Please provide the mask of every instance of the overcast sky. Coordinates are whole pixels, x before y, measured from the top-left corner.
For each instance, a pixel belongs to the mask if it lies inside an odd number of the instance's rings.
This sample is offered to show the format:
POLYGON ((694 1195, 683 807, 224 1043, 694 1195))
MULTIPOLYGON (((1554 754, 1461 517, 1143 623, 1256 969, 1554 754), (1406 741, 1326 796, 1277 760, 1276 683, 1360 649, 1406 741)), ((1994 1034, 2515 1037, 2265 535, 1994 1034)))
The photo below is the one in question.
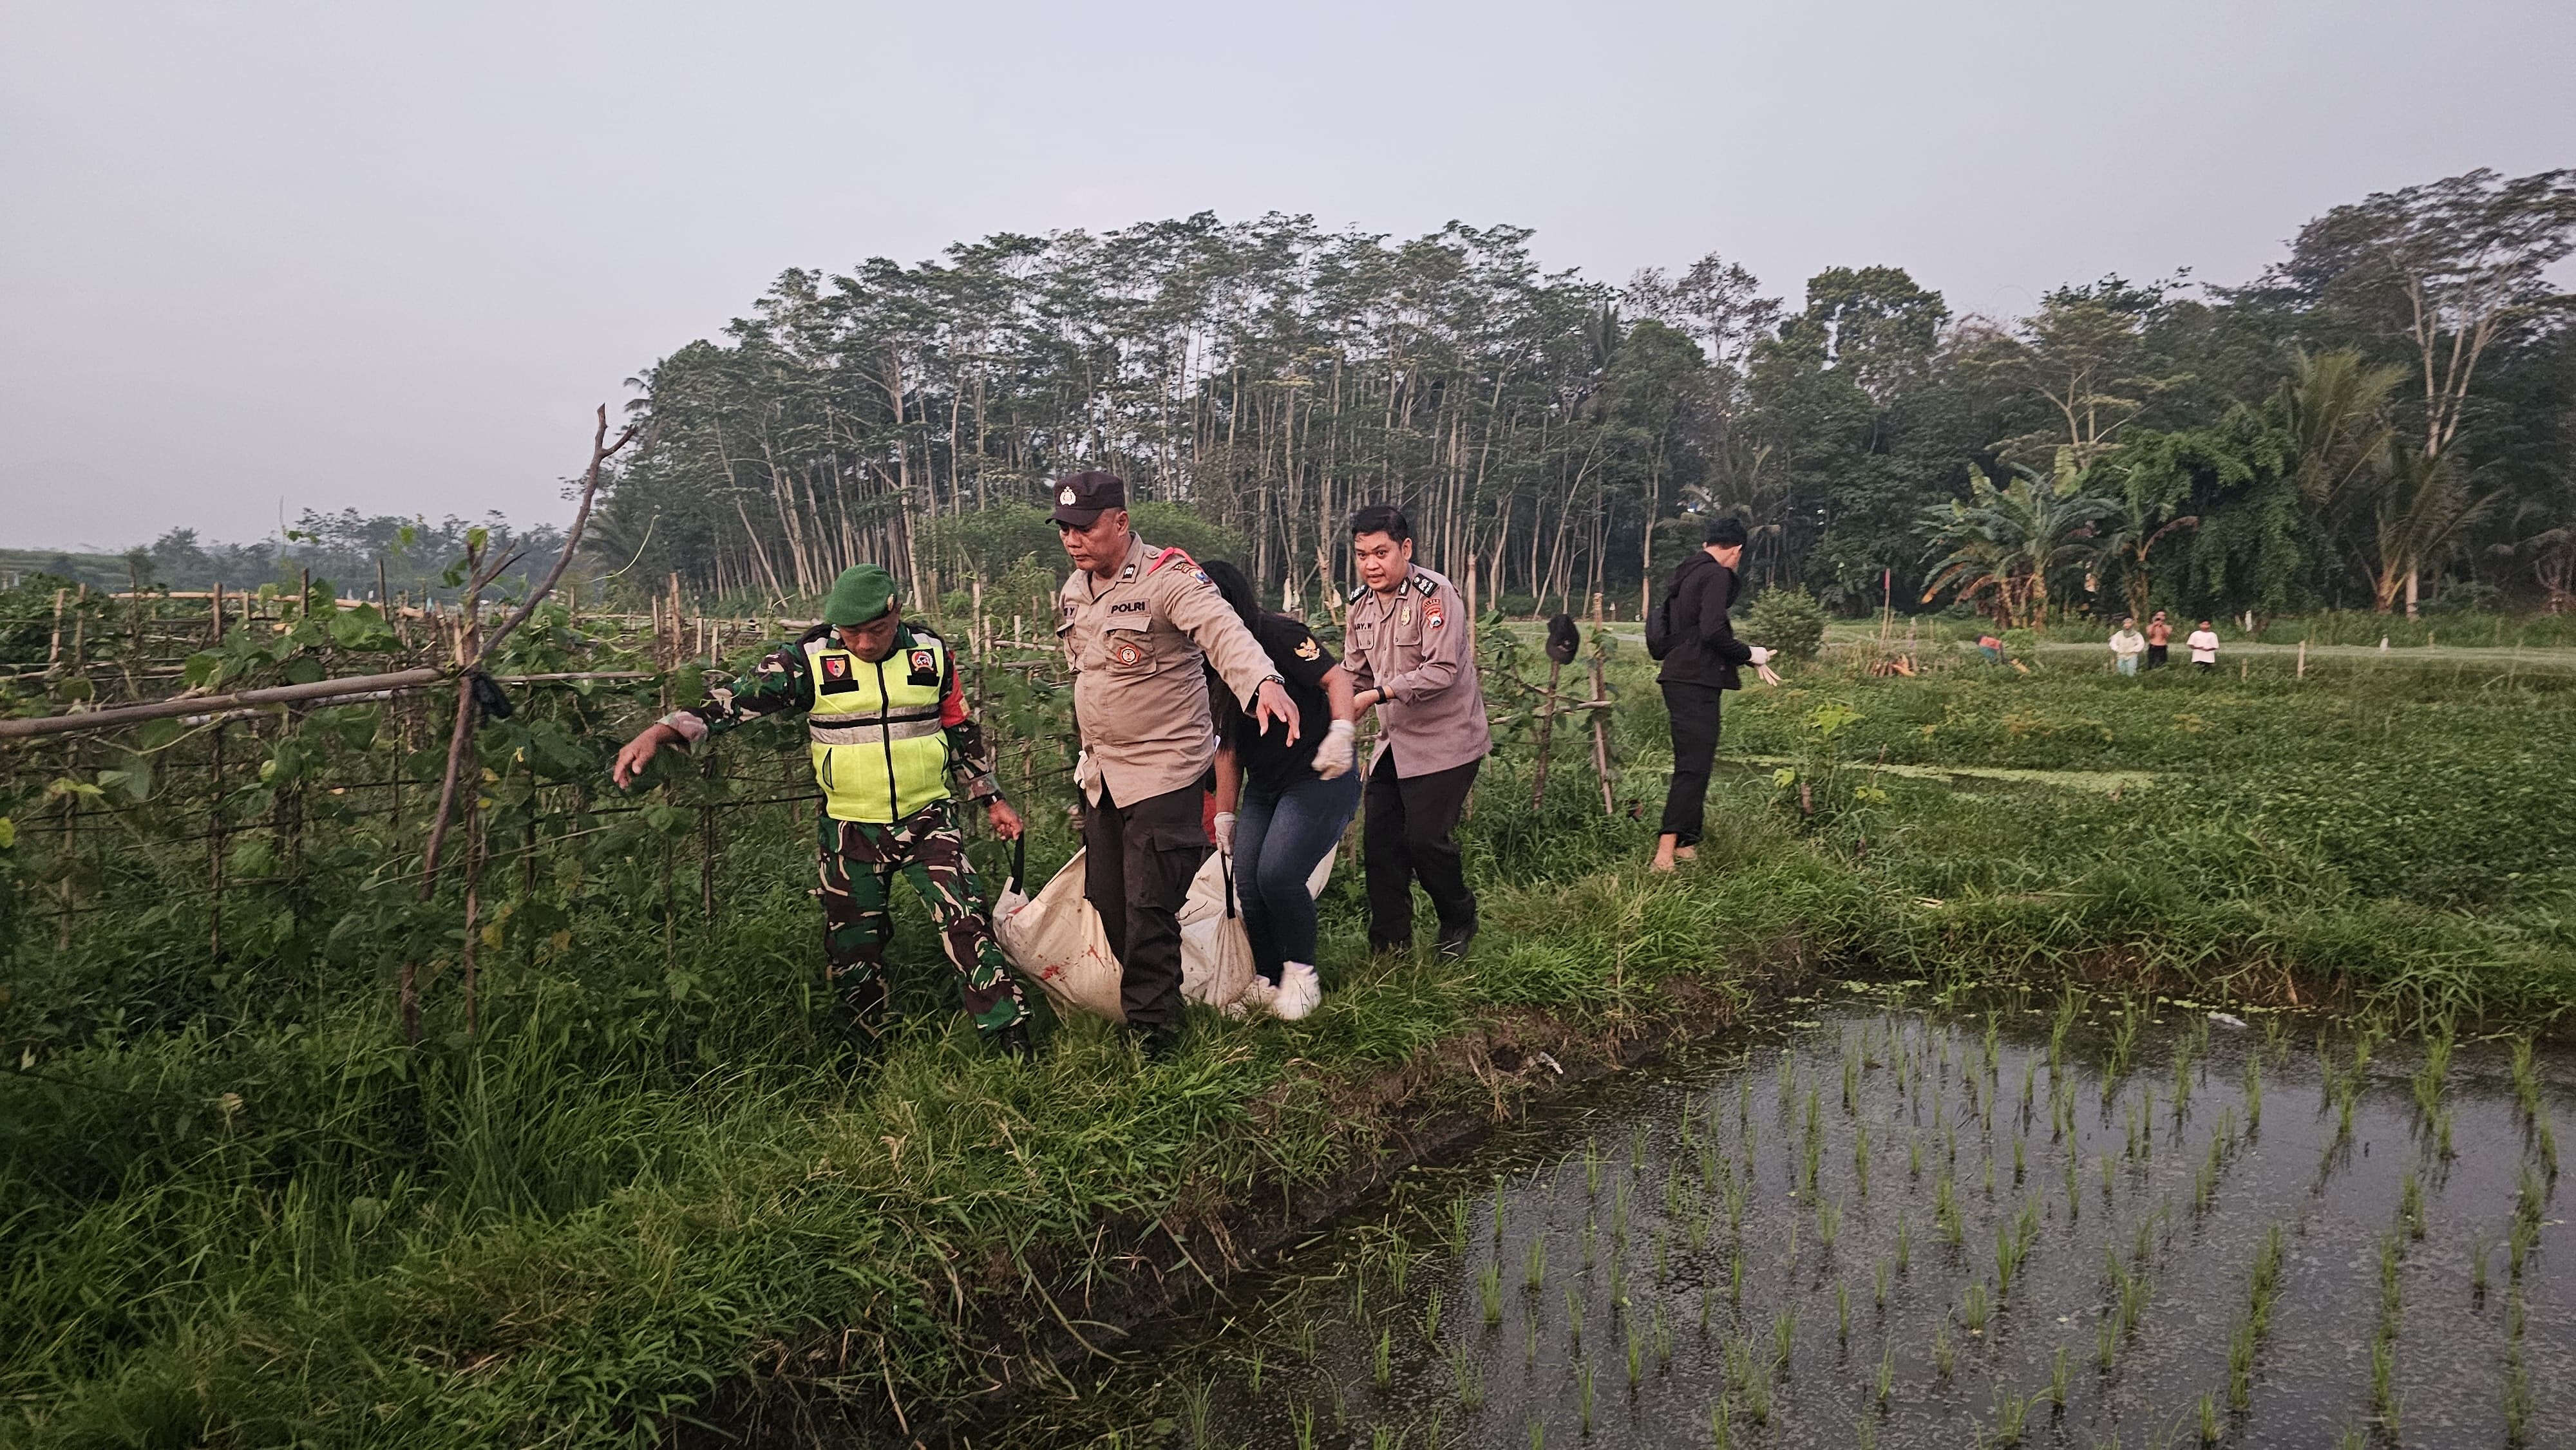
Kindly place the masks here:
POLYGON ((2484 165, 2519 174, 2576 160, 2576 5, 2563 0, 1940 4, 1912 0, 1446 5, 694 4, 182 4, 0 0, 0 546, 125 546, 182 525, 223 540, 260 537, 303 508, 564 517, 558 481, 586 458, 589 411, 655 358, 722 328, 783 268, 931 258, 956 238, 1279 210, 1401 235, 1459 220, 1534 226, 1542 260, 1608 280, 1719 250, 1795 301, 1802 278, 1830 264, 1901 264, 1960 311, 2019 312, 2050 286, 2109 273, 2242 281, 2305 219, 2338 202, 2484 165))

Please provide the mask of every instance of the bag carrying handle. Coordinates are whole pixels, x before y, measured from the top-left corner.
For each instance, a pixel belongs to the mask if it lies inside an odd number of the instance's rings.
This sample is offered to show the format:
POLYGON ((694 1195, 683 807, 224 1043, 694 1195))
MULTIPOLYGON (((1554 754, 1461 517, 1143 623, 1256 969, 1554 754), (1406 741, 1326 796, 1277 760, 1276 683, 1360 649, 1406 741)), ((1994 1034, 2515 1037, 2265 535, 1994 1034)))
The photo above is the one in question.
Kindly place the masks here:
POLYGON ((1011 843, 1011 870, 1005 889, 1009 891, 1022 891, 1025 874, 1027 832, 1025 827, 1011 843))

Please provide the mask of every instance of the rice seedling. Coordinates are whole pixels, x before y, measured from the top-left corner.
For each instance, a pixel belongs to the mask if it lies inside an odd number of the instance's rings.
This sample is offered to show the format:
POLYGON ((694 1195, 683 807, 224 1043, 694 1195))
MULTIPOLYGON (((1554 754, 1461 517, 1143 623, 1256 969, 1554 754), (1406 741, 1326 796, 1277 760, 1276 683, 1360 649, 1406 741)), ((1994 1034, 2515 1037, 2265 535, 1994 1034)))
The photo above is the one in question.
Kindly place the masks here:
POLYGON ((1570 1349, 1577 1354, 1581 1353, 1584 1321, 1584 1304, 1574 1289, 1569 1288, 1565 1291, 1570 1349))
POLYGON ((2125 1278, 2120 1287, 2118 1313, 2119 1331, 2124 1338, 2134 1333, 2149 1296, 2150 1286, 2144 1277, 2125 1278))
POLYGON ((1920 1138, 1918 1136, 1910 1141, 1908 1153, 1908 1174, 1910 1179, 1919 1179, 1922 1172, 1922 1159, 1920 1138))
POLYGON ((1435 1341, 1438 1337, 1443 1307, 1443 1299, 1438 1293, 1426 1297, 1423 1316, 1423 1334, 1426 1341, 1435 1341))
POLYGON ((1877 1368, 1874 1386, 1876 1402, 1883 1408, 1890 1402, 1895 1370, 1892 1346, 1884 1349, 1877 1368))
POLYGON ((2532 1404, 2532 1394, 2527 1368, 2519 1342, 2508 1346, 2506 1379, 2501 1396, 2508 1446, 2520 1446, 2528 1443, 2528 1425, 2532 1404))
POLYGON ((1740 1252, 1730 1257, 1729 1279, 1730 1303, 1740 1303, 1742 1298, 1744 1267, 1744 1258, 1740 1252))
POLYGON ((1644 1165, 1647 1131, 1645 1124, 1641 1122, 1632 1127, 1630 1142, 1630 1167, 1632 1174, 1641 1170, 1644 1165))
POLYGON ((2114 1192, 2114 1173, 2109 1155, 2105 1152, 2099 1155, 2099 1174, 2101 1196, 2106 1205, 2112 1200, 2114 1192))
POLYGON ((1528 1450, 1544 1450, 1546 1439, 1546 1430, 1545 1421, 1533 1414, 1527 1422, 1526 1435, 1528 1450))
POLYGON ((1613 1307, 1623 1306, 1627 1303, 1624 1261, 1624 1257, 1614 1254, 1610 1267, 1609 1297, 1613 1307))
POLYGON ((1315 1412, 1311 1404, 1302 1404, 1291 1409, 1291 1423, 1297 1450, 1314 1450, 1315 1442, 1315 1412))
POLYGON ((1853 1427, 1853 1443, 1856 1450, 1876 1450, 1877 1442, 1877 1424, 1865 1416, 1855 1420, 1853 1427))
POLYGON ((2488 1255, 2490 1247, 2482 1237, 2472 1240, 2470 1247, 2471 1283, 2473 1302, 2483 1301, 2488 1288, 2488 1255))
POLYGON ((1743 1387, 1746 1414, 1756 1427, 1765 1426, 1770 1422, 1772 1403, 1772 1388, 1767 1377, 1755 1373, 1746 1378, 1743 1387))
POLYGON ((2070 1385, 2070 1368, 2068 1352, 2062 1343, 2056 1346, 2053 1356, 2048 1394, 2054 1409, 2062 1412, 2066 1407, 2070 1385))
POLYGON ((1838 1238, 1842 1217, 1842 1209, 1839 1203, 1820 1199, 1817 1204, 1817 1235, 1820 1246, 1828 1253, 1832 1251, 1838 1238))
POLYGON ((1866 1200, 1869 1190, 1869 1135, 1867 1122, 1863 1122, 1857 1126, 1854 1141, 1854 1153, 1853 1168, 1856 1187, 1860 1197, 1866 1200))
POLYGON ((2013 1181, 2017 1187, 2023 1182, 2026 1174, 2026 1167, 2024 1141, 2018 1135, 2013 1141, 2013 1181))
POLYGON ((2216 1443, 2220 1437, 2221 1431, 2214 1397, 2205 1391, 2198 1399, 2198 1423, 2200 1443, 2206 1445, 2216 1443))
POLYGON ((1775 1318, 1773 1326, 1774 1348, 1774 1373, 1785 1375, 1788 1371, 1794 1347, 1796 1316, 1795 1308, 1783 1308, 1775 1318))
POLYGON ((1846 1116, 1856 1114, 1859 1079, 1859 1062, 1847 1054, 1842 1061, 1842 1106, 1846 1116))
POLYGON ((2381 1295, 2380 1309, 2383 1334, 2392 1335, 2401 1305, 2400 1265, 2398 1240, 2392 1235, 2385 1235, 2380 1242, 2379 1271, 2381 1295))
POLYGON ((1539 1342, 1539 1317, 1534 1307, 1531 1313, 1525 1316, 1525 1365, 1534 1364, 1539 1342))
POLYGON ((1384 1390, 1391 1384, 1392 1374, 1391 1347, 1391 1330, 1382 1329, 1372 1353, 1372 1369, 1373 1377, 1379 1389, 1384 1390))
POLYGON ((1597 1198, 1600 1188, 1602 1163, 1599 1156, 1597 1139, 1586 1139, 1584 1162, 1587 1190, 1589 1196, 1597 1198))
POLYGON ((1931 1347, 1936 1376, 1945 1381, 1950 1378, 1954 1367, 1955 1351, 1947 1332, 1947 1323, 1936 1324, 1931 1347))
POLYGON ((1463 1196, 1450 1200, 1451 1225, 1450 1240, 1452 1252, 1464 1252, 1470 1231, 1471 1209, 1467 1199, 1463 1196))
POLYGON ((2240 1413, 2249 1408, 2253 1368, 2255 1357, 2255 1333, 2249 1321, 2240 1325, 2230 1338, 2228 1359, 2229 1377, 2228 1403, 2231 1409, 2240 1413))
POLYGON ((1998 1403, 1994 1443, 2007 1446, 2019 1444, 2022 1440, 2032 1397, 2005 1392, 1998 1403))
POLYGON ((1629 1388, 1632 1392, 1640 1385, 1643 1375, 1644 1355, 1636 1335, 1633 1323, 1628 1326, 1624 1344, 1624 1359, 1629 1388))
POLYGON ((2114 1313, 2106 1312, 2097 1323, 2096 1365, 2099 1370, 2106 1373, 2114 1367, 2121 1338, 2118 1319, 2114 1313))
POLYGON ((1664 1211, 1667 1217, 1678 1219, 1681 1215, 1681 1184, 1677 1168, 1668 1168, 1664 1181, 1663 1200, 1664 1211))
POLYGON ((1479 1290, 1484 1323, 1489 1329, 1500 1324, 1502 1316, 1501 1279, 1499 1265, 1488 1261, 1479 1274, 1479 1290))
POLYGON ((1850 1301, 1847 1285, 1838 1281, 1835 1289, 1837 1314, 1837 1338, 1839 1343, 1848 1344, 1850 1321, 1850 1301))
POLYGON ((1650 1321, 1652 1339, 1659 1366, 1669 1366, 1673 1351, 1674 1333, 1665 1307, 1659 1300, 1653 1308, 1650 1321))
POLYGON ((2374 1340, 2371 1352, 2370 1383, 2370 1400, 2373 1410, 2385 1422, 2394 1407, 2393 1385, 2394 1347, 2390 1339, 2383 1337, 2374 1340))
POLYGON ((1733 1444, 1730 1409, 1726 1398, 1722 1395, 1711 1403, 1709 1418, 1711 1440, 1714 1450, 1733 1450, 1733 1444))
POLYGON ((1939 1181, 1936 1188, 1935 1221, 1944 1241, 1954 1249, 1964 1241, 1964 1222, 1951 1186, 1951 1179, 1945 1174, 1939 1181))
POLYGON ((1180 1405, 1182 1422, 1187 1428, 1191 1445, 1207 1446, 1212 1385, 1204 1378, 1183 1378, 1176 1383, 1175 1390, 1180 1405))
POLYGON ((1991 1201, 1995 1194, 1995 1164, 1993 1155, 1990 1150, 1983 1160, 1982 1177, 1982 1192, 1984 1197, 1991 1201))
POLYGON ((1962 1325, 1972 1334, 1982 1334, 1989 1318, 1991 1310, 1988 1292, 1982 1279, 1970 1283, 1964 1294, 1959 1313, 1962 1325))
POLYGON ((1882 1259, 1873 1268, 1874 1284, 1874 1306, 1883 1311, 1888 1300, 1889 1268, 1886 1262, 1882 1259))
POLYGON ((1409 1430, 1379 1424, 1371 1426, 1371 1450, 1401 1450, 1409 1430))
POLYGON ((1321 1323, 1312 1316, 1301 1315, 1292 1322, 1290 1333, 1292 1347, 1296 1350, 1300 1359, 1310 1362, 1314 1360, 1317 1350, 1321 1323))
POLYGON ((2540 1110, 2540 1086, 2535 1064, 2533 1042, 2529 1037, 2515 1039, 2511 1047, 2511 1071, 2518 1104, 2525 1116, 2538 1117, 2540 1110))
POLYGON ((2509 1291, 2506 1304, 2505 1327, 2508 1341, 2518 1343, 2523 1337, 2526 1328, 2527 1306, 2521 1285, 2515 1285, 2509 1291))
POLYGON ((2401 1182, 2401 1198, 2398 1217, 2409 1238, 2419 1240, 2425 1237, 2426 1229, 2422 1189, 2417 1176, 2412 1167, 2403 1171, 2401 1182))
POLYGON ((1597 1222, 1587 1215, 1584 1227, 1579 1237, 1583 1258, 1583 1266, 1587 1270, 1593 1267, 1596 1260, 1597 1242, 1597 1222))
POLYGON ((1593 1423, 1594 1395, 1594 1377, 1592 1368, 1588 1361, 1578 1359, 1574 1369, 1577 1391, 1578 1418, 1582 1435, 1587 1437, 1591 1434, 1593 1423))
POLYGON ((1910 1257, 1910 1222, 1906 1215, 1900 1211, 1894 1247, 1894 1264, 1898 1273, 1902 1274, 1908 1269, 1910 1257))
POLYGON ((1629 1208, 1627 1187, 1624 1182, 1615 1187, 1612 1215, 1612 1237, 1615 1244, 1623 1247, 1627 1241, 1629 1228, 1629 1208))
POLYGON ((1699 1295, 1699 1327, 1704 1334, 1710 1329, 1713 1315, 1714 1283, 1709 1279, 1704 1277, 1700 1282, 1699 1295))
POLYGON ((2558 1155, 2555 1145, 2554 1131, 2550 1122, 2544 1117, 2536 1120, 2535 1144, 2543 1171, 2553 1182, 2559 1173, 2558 1155))
POLYGON ((2367 1450, 2368 1440, 2365 1432, 2359 1427, 2347 1427, 2337 1434, 2336 1450, 2367 1450))

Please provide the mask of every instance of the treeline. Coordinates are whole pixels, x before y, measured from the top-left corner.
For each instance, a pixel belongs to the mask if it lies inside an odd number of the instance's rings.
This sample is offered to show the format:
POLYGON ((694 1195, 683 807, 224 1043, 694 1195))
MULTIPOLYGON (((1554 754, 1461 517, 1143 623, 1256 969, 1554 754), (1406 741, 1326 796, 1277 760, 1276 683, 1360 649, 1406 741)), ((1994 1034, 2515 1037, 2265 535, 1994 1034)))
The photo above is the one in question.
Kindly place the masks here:
POLYGON ((306 510, 280 537, 244 543, 205 542, 194 529, 173 528, 151 543, 113 555, 21 550, 0 553, 0 584, 18 577, 58 579, 99 589, 253 590, 267 583, 293 590, 302 579, 329 580, 343 596, 372 597, 380 585, 389 597, 452 599, 463 582, 449 576, 473 532, 482 531, 492 549, 519 557, 500 577, 499 593, 523 587, 562 551, 563 531, 551 525, 516 528, 497 512, 480 521, 361 514, 350 508, 332 515, 306 510))
POLYGON ((875 258, 842 275, 790 269, 719 342, 691 342, 640 375, 648 444, 616 480, 592 552, 600 567, 720 595, 812 596, 848 561, 879 558, 928 583, 1007 566, 986 545, 1029 531, 963 524, 988 509, 1036 510, 1048 478, 1081 466, 1121 472, 1139 497, 1181 504, 1240 541, 1257 576, 1295 592, 1347 583, 1336 525, 1358 501, 1402 501, 1441 568, 1476 575, 1487 598, 1634 599, 1714 510, 1748 519, 1757 580, 1802 584, 1842 609, 1969 599, 2002 618, 2153 601, 2197 613, 2566 602, 2576 552, 2568 301, 2549 274, 2576 244, 2576 172, 2505 179, 2483 170, 2341 206, 2301 228, 2283 259, 2243 287, 2107 279, 2056 289, 2026 318, 1962 317, 1898 266, 1828 269, 1791 304, 1718 255, 1614 286, 1535 265, 1526 229, 1453 225, 1415 240, 1319 229, 1308 217, 1159 221, 1104 234, 995 235, 911 267, 875 258))

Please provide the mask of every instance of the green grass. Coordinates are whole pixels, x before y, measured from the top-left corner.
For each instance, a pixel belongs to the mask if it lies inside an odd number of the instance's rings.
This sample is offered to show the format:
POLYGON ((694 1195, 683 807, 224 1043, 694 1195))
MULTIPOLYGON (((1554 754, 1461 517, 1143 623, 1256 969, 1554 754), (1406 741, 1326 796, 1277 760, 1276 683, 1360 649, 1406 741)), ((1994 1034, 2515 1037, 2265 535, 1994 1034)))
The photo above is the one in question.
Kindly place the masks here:
MULTIPOLYGON (((21 933, 0 1018, 17 1071, 0 1076, 0 1383, 7 1443, 642 1444, 746 1375, 815 1381, 887 1424, 952 1415, 990 1381, 1045 1382, 1025 1339, 1109 1341, 1087 1309, 1137 1278, 1118 1256, 1140 1245, 1185 1281, 1229 1267, 1214 1225, 1363 1162, 1396 1123, 1444 1102, 1491 1111, 1467 1059, 1491 1035, 1634 1032, 1679 1011, 1678 980, 1736 1008, 1816 967, 1949 979, 2091 980, 2266 1002, 2327 987, 2398 1020, 2547 1024, 2576 996, 2576 691, 2528 676, 2511 685, 2332 671, 2130 681, 2048 668, 1879 681, 1806 666, 1785 689, 1730 697, 1723 759, 1776 755, 1823 792, 1812 820, 1767 767, 1722 769, 1701 861, 1668 880, 1641 871, 1662 782, 1661 708, 1632 650, 1614 668, 1619 795, 1643 820, 1601 820, 1581 733, 1560 733, 1547 808, 1529 808, 1526 737, 1512 736, 1482 781, 1466 840, 1488 927, 1470 964, 1364 959, 1357 884, 1342 870, 1325 897, 1327 1006, 1303 1024, 1202 1022, 1177 1062, 1145 1070, 1099 1025, 1066 1024, 1034 1065, 987 1057, 939 1010, 944 973, 908 900, 900 948, 918 1023, 863 1072, 838 1047, 817 978, 803 834, 776 821, 727 842, 725 918, 713 929, 592 902, 566 951, 491 954, 481 1038, 467 1042, 438 983, 424 1047, 404 1049, 371 966, 316 958, 275 965, 258 1012, 192 955, 190 932, 99 921, 59 956, 41 914, 21 933), (1891 777, 1880 762, 2015 772, 2150 772, 2149 790, 2081 790, 2031 778, 1891 777)), ((1070 845, 1050 824, 1035 855, 1058 860, 1070 845)))

